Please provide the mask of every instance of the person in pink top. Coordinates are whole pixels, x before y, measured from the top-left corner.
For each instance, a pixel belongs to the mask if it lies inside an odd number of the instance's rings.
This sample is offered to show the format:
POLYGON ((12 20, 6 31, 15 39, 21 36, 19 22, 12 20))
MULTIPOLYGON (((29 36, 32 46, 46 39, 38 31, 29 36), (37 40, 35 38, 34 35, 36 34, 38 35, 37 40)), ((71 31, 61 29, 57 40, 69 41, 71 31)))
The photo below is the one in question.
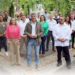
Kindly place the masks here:
POLYGON ((9 50, 9 55, 10 61, 12 65, 20 65, 20 50, 19 52, 20 45, 19 40, 20 42, 20 36, 21 38, 20 33, 20 29, 16 22, 16 21, 13 17, 10 21, 10 22, 6 30, 6 36, 9 50))

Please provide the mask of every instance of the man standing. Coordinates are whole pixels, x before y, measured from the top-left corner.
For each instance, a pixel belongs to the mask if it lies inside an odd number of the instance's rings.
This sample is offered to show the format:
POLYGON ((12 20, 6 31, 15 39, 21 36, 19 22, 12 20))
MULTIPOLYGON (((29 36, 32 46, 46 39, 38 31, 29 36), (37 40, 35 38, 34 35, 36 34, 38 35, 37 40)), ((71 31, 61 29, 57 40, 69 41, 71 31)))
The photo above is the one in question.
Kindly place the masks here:
POLYGON ((54 20, 52 15, 51 14, 48 20, 47 20, 49 27, 48 31, 49 29, 48 33, 47 42, 46 50, 48 51, 49 49, 49 47, 50 37, 52 41, 52 51, 55 51, 54 46, 54 40, 53 33, 53 29, 54 29, 56 24, 57 24, 55 20, 54 20))
POLYGON ((18 21, 19 28, 20 26, 20 32, 21 36, 20 45, 21 54, 23 54, 23 47, 26 47, 24 46, 25 44, 25 40, 24 31, 26 26, 29 21, 29 18, 28 20, 24 14, 21 15, 21 19, 22 20, 18 21))
POLYGON ((47 21, 49 17, 49 12, 48 14, 47 9, 45 9, 44 15, 46 19, 47 21))
POLYGON ((57 63, 58 63, 57 66, 58 66, 62 65, 61 54, 63 52, 66 62, 66 65, 69 69, 71 66, 71 61, 69 51, 69 42, 71 38, 71 31, 69 26, 65 24, 64 23, 64 19, 61 15, 60 19, 60 23, 57 25, 56 26, 54 32, 53 30, 53 35, 55 40, 55 44, 57 51, 57 60, 58 58, 57 63))
POLYGON ((30 66, 32 62, 32 53, 34 47, 35 55, 35 59, 36 69, 38 67, 39 63, 39 52, 40 48, 39 50, 40 46, 41 40, 40 42, 41 38, 40 40, 42 34, 42 30, 41 25, 40 25, 37 23, 35 13, 34 13, 32 14, 31 15, 31 22, 29 22, 26 26, 24 34, 27 35, 27 40, 28 38, 27 43, 27 50, 28 48, 27 53, 27 60, 28 66, 30 66))
POLYGON ((5 10, 3 14, 4 18, 4 20, 3 18, 4 22, 8 23, 6 24, 8 25, 11 19, 11 17, 10 17, 8 12, 6 11, 5 10))

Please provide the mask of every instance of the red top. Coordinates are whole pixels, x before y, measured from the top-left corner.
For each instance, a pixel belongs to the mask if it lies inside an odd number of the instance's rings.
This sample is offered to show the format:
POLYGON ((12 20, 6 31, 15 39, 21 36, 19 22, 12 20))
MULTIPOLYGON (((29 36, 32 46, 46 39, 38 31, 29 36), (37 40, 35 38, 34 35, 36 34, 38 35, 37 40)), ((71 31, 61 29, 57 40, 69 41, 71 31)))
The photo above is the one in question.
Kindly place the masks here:
POLYGON ((9 39, 20 39, 21 37, 20 33, 20 29, 18 25, 17 26, 13 25, 8 25, 7 29, 6 30, 6 38, 9 39))

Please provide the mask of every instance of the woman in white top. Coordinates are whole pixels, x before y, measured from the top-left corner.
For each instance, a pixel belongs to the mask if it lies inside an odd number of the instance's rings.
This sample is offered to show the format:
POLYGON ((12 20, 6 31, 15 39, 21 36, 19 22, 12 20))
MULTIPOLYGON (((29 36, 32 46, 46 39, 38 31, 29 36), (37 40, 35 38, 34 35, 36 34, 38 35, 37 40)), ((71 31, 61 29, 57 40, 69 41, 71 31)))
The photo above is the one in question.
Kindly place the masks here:
POLYGON ((68 15, 65 19, 65 24, 66 24, 71 27, 71 21, 69 16, 68 15))
POLYGON ((72 13, 70 16, 71 20, 72 32, 72 48, 74 48, 74 44, 75 38, 75 15, 72 13))
POLYGON ((64 55, 66 62, 67 67, 70 67, 71 63, 69 51, 69 47, 68 49, 69 45, 69 42, 71 38, 70 39, 71 35, 70 27, 64 23, 64 19, 61 15, 60 19, 60 23, 57 25, 56 26, 56 27, 53 32, 54 40, 55 40, 55 44, 57 51, 57 60, 58 58, 57 62, 58 62, 57 66, 58 66, 62 65, 61 54, 63 51, 64 55))
MULTIPOLYGON (((70 16, 67 16, 65 19, 65 24, 70 27, 71 35, 72 33, 72 28, 71 23, 70 16)), ((71 48, 71 39, 70 41, 69 48, 71 48)))

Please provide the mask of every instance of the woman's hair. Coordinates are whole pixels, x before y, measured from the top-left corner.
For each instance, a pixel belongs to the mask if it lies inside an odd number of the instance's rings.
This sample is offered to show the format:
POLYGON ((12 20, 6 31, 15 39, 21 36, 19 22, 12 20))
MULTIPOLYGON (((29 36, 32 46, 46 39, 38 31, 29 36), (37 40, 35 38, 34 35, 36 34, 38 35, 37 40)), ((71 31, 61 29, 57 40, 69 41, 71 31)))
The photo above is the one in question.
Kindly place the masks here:
POLYGON ((42 21, 41 18, 42 16, 44 19, 44 21, 46 21, 46 17, 43 15, 40 16, 40 21, 42 21))
POLYGON ((67 20, 66 20, 68 16, 69 19, 67 23, 71 25, 71 17, 69 16, 68 15, 65 19, 65 23, 67 20))
POLYGON ((4 21, 3 20, 3 15, 0 14, 0 17, 2 17, 2 20, 0 18, 0 21, 4 21))
POLYGON ((15 22, 15 25, 17 25, 16 20, 15 18, 11 18, 10 23, 9 21, 9 25, 12 25, 12 20, 16 21, 15 22))

